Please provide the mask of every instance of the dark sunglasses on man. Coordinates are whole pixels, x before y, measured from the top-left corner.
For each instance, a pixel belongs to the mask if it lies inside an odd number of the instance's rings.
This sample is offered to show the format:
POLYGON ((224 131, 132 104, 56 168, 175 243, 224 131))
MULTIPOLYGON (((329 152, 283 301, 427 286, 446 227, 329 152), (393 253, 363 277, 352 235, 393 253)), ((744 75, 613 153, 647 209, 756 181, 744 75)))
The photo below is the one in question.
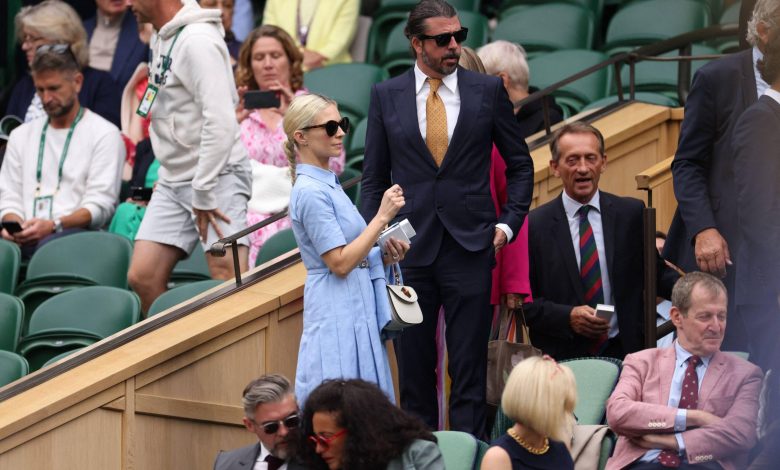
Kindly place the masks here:
POLYGON ((280 427, 280 425, 284 425, 287 429, 293 429, 297 428, 300 424, 300 416, 296 413, 288 416, 282 420, 270 421, 264 422, 259 424, 263 429, 266 434, 272 435, 277 433, 280 427))
POLYGON ((450 33, 444 33, 432 36, 423 34, 418 35, 418 38, 421 40, 433 39, 438 47, 445 47, 449 45, 453 37, 455 39, 456 43, 460 44, 467 39, 468 28, 463 27, 458 31, 450 33))
POLYGON ((325 128, 326 133, 329 137, 333 137, 337 132, 338 128, 340 127, 344 133, 348 133, 350 129, 350 122, 347 117, 343 117, 340 121, 330 120, 323 124, 308 126, 300 129, 303 130, 308 130, 316 128, 325 128))
POLYGON ((67 56, 74 62, 78 65, 78 61, 72 50, 68 44, 45 44, 47 45, 42 45, 37 48, 35 54, 37 56, 46 53, 53 53, 67 56))

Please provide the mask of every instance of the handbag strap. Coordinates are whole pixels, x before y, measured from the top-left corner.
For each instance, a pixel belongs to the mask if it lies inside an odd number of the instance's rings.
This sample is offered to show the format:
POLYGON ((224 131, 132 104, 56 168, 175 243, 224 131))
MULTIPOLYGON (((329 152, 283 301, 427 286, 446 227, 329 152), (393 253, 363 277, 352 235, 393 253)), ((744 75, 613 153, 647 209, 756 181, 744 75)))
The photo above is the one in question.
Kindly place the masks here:
POLYGON ((400 267, 398 263, 394 263, 390 265, 391 267, 391 271, 392 281, 396 285, 402 285, 400 278, 400 267), (396 270, 397 265, 398 267, 396 270))
POLYGON ((515 310, 515 317, 519 316, 521 321, 521 343, 530 345, 532 346, 528 327, 526 322, 524 310, 522 302, 520 303, 519 308, 515 310))

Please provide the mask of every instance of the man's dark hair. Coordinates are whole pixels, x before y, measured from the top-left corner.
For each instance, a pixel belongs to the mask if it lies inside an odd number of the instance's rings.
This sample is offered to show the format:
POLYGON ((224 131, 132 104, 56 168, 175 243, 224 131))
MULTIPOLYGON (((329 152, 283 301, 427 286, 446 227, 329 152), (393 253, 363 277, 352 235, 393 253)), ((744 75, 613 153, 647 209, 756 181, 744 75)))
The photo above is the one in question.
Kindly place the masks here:
MULTIPOLYGON (((326 380, 308 395, 304 409, 300 438, 304 440, 314 434, 312 420, 315 412, 334 413, 339 426, 343 427, 347 432, 342 464, 342 470, 385 469, 390 461, 402 454, 405 448, 417 439, 421 439, 436 442, 436 438, 420 419, 407 413, 393 405, 385 395, 375 384, 357 379, 349 380, 326 380)), ((324 461, 315 453, 315 449, 310 445, 301 444, 309 469, 327 468, 324 461)))
MULTIPOLYGON (((421 0, 411 11, 405 28, 404 33, 409 40, 426 33, 425 20, 436 17, 440 17, 451 18, 457 16, 457 10, 451 5, 443 0, 421 0)), ((412 53, 416 58, 416 53, 412 47, 412 53)))
POLYGON ((581 121, 576 121, 571 123, 567 124, 556 130, 550 143, 551 153, 551 159, 557 162, 560 157, 558 146, 560 140, 564 135, 571 134, 589 133, 596 136, 599 144, 599 154, 603 156, 605 153, 605 148, 604 137, 598 129, 588 123, 581 121))
POLYGON ((48 71, 71 72, 79 72, 80 68, 78 63, 69 46, 57 44, 49 47, 43 45, 36 53, 30 67, 32 74, 48 71))

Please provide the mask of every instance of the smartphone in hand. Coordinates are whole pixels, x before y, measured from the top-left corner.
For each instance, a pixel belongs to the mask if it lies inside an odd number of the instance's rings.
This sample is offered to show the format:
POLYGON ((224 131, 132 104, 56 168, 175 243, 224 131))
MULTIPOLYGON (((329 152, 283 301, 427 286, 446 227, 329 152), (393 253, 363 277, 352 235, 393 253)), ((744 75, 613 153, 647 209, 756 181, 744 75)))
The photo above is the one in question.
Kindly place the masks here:
POLYGON ((133 201, 142 201, 146 202, 150 201, 153 192, 153 188, 147 188, 138 186, 136 187, 132 187, 130 196, 133 201))
POLYGON ((280 99, 276 91, 271 91, 249 90, 244 94, 244 109, 251 109, 276 108, 280 107, 281 103, 280 99))
POLYGON ((9 233, 13 235, 14 234, 22 231, 23 229, 20 223, 16 221, 3 221, 2 224, 2 228, 6 230, 9 233))

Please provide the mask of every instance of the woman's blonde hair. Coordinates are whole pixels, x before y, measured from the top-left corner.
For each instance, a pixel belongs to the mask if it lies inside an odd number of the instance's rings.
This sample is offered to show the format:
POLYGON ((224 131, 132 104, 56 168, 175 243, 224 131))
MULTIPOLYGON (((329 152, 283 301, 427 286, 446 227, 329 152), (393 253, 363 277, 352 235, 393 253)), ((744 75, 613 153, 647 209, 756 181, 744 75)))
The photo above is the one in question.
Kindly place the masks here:
POLYGON ((508 378, 502 396, 501 405, 504 412, 510 419, 542 435, 567 444, 571 440, 574 422, 573 411, 577 401, 576 383, 573 373, 567 366, 560 365, 548 356, 527 358, 514 367, 508 378))
POLYGON ((18 41, 22 43, 24 39, 24 29, 31 30, 47 40, 56 43, 69 45, 81 68, 88 66, 89 62, 89 52, 87 42, 87 35, 80 18, 74 9, 63 1, 57 0, 46 0, 39 4, 22 8, 15 18, 15 28, 18 41))
POLYGON ((485 68, 480 58, 474 50, 467 46, 463 46, 462 49, 459 64, 464 68, 471 71, 480 73, 485 74, 486 72, 485 68))
POLYGON ((291 102, 283 118, 283 128, 288 140, 284 143, 284 150, 287 157, 290 168, 292 182, 295 183, 296 167, 296 149, 298 145, 294 137, 295 132, 305 127, 314 125, 316 117, 329 106, 338 106, 335 101, 327 97, 316 94, 304 94, 295 97, 291 102))

